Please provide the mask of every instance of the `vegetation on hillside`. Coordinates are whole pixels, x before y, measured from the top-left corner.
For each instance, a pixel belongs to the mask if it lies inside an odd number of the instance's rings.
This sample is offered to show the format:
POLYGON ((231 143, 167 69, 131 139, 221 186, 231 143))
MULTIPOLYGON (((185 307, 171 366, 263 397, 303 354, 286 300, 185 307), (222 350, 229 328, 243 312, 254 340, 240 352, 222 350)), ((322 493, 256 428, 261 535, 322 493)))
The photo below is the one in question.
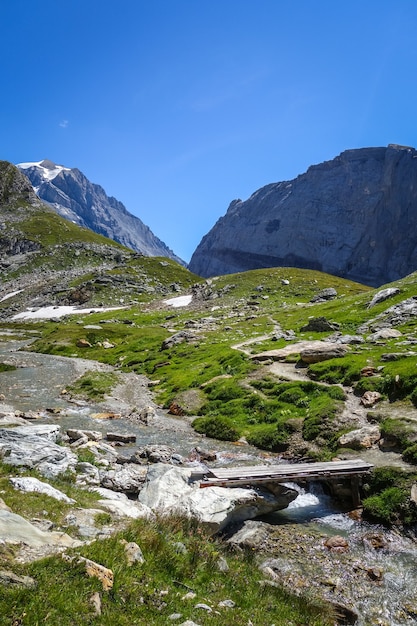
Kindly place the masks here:
MULTIPOLYGON (((252 271, 202 281, 172 260, 141 257, 89 231, 81 233, 78 227, 43 209, 32 207, 17 224, 25 236, 41 246, 21 265, 3 269, 4 280, 29 275, 40 268, 45 276, 66 278, 51 291, 47 278, 43 292, 56 303, 96 307, 97 313, 49 321, 3 323, 3 328, 23 332, 36 330, 38 338, 31 346, 32 350, 67 356, 81 356, 107 363, 124 372, 131 371, 146 375, 153 380, 156 400, 166 408, 194 416, 194 426, 197 431, 220 439, 236 440, 242 437, 259 448, 300 458, 329 459, 340 453, 338 440, 350 427, 340 421, 345 396, 339 385, 352 387, 358 396, 367 391, 378 391, 387 402, 417 406, 417 354, 411 349, 416 330, 415 318, 409 317, 395 326, 403 335, 382 341, 372 339, 373 328, 391 306, 416 295, 416 278, 414 274, 395 283, 399 293, 369 309, 369 304, 376 291, 350 281, 311 270, 280 268, 252 271), (251 357, 263 351, 286 347, 300 340, 328 339, 332 335, 354 335, 361 332, 361 342, 351 344, 344 357, 316 363, 304 368, 310 380, 288 381, 271 372, 268 366, 251 357), (192 304, 185 308, 171 308, 164 299, 184 293, 193 294, 192 304), (325 331, 305 330, 309 320, 318 317, 327 319, 331 326, 325 331), (336 298, 319 300, 320 292, 329 288, 336 290, 336 298), (107 305, 124 307, 119 310, 103 311, 107 305), (395 359, 387 360, 386 353, 395 353, 395 359), (363 376, 364 369, 372 370, 372 376, 363 376)), ((396 438, 398 450, 410 464, 417 461, 414 421, 396 416, 394 425, 388 424, 386 413, 370 419, 381 424, 382 432, 405 431, 396 438)), ((30 286, 0 304, 4 318, 10 310, 28 300, 30 286)), ((83 379, 75 391, 94 395, 100 386, 99 382, 83 379)), ((295 353, 286 358, 295 364, 300 356, 295 353)), ((106 380, 103 388, 108 389, 114 382, 106 380)))

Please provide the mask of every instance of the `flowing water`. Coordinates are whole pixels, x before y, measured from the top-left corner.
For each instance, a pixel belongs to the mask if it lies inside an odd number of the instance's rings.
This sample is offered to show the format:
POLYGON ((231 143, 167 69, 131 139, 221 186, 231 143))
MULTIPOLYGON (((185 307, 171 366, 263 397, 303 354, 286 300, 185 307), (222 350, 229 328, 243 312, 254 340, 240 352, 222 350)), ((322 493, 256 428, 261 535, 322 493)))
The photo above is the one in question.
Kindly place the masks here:
MULTIPOLYGON (((312 484, 307 491, 295 485, 290 485, 299 491, 299 496, 288 508, 264 519, 280 533, 282 544, 281 554, 293 571, 330 590, 328 596, 349 603, 359 614, 358 626, 376 625, 397 626, 417 623, 417 545, 414 537, 407 537, 396 532, 356 521, 340 509, 318 484, 312 484), (323 537, 338 535, 345 538, 350 546, 345 553, 332 552, 323 547, 323 537), (375 536, 383 544, 377 548, 374 544, 375 536), (289 543, 285 548, 285 537, 289 543)), ((196 446, 215 449, 218 453, 217 465, 278 462, 277 457, 263 455, 257 450, 248 446, 241 448, 229 443, 203 439, 190 428, 174 429, 160 424, 147 426, 124 420, 98 420, 91 416, 102 408, 92 405, 74 405, 59 394, 65 386, 80 375, 80 367, 73 360, 19 351, 24 342, 7 342, 0 345, 0 360, 17 364, 18 370, 0 373, 0 391, 5 397, 5 403, 22 412, 38 411, 43 422, 60 424, 63 431, 68 427, 107 431, 134 432, 137 436, 137 447, 152 443, 169 445, 185 457, 196 446), (59 415, 54 415, 44 409, 60 409, 59 415)))

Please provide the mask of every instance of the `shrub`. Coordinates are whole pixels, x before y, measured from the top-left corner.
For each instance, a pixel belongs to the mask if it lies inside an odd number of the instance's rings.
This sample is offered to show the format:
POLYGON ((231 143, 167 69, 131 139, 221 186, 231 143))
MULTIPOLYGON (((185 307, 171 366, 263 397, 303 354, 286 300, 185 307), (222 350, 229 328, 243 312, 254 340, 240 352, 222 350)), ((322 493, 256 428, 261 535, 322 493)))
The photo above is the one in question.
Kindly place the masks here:
POLYGON ((206 392, 208 396, 211 401, 219 400, 223 402, 227 402, 231 400, 244 397, 247 393, 242 387, 232 380, 223 380, 214 382, 206 387, 206 392))
POLYGON ((300 387, 294 387, 289 389, 284 390, 282 393, 278 394, 279 399, 283 402, 293 404, 298 407, 307 407, 309 404, 309 399, 304 392, 300 387))
POLYGON ((0 363, 0 372, 11 371, 13 371, 17 369, 15 366, 8 364, 4 363, 0 363))
POLYGON ((225 418, 218 416, 213 416, 211 417, 200 417, 195 419, 192 424, 193 428, 198 432, 212 438, 229 441, 235 441, 240 438, 240 434, 230 421, 225 418))
POLYGON ((334 400, 343 401, 346 399, 345 394, 342 388, 336 385, 327 387, 326 392, 329 397, 334 400))
POLYGON ((404 423, 401 419, 386 418, 382 421, 380 426, 381 432, 382 437, 391 438, 395 440, 399 449, 402 450, 410 446, 409 436, 410 432, 410 427, 404 423))
POLYGON ((402 456, 405 461, 409 463, 417 465, 417 443, 408 447, 403 451, 402 456))
POLYGON ((380 521, 387 524, 391 524, 399 520, 401 516, 401 512, 407 504, 407 493, 404 489, 397 487, 390 487, 379 494, 371 496, 363 501, 364 512, 372 519, 376 521, 380 521))
POLYGON ((308 371, 311 376, 315 380, 327 382, 333 384, 339 383, 346 385, 350 385, 354 382, 360 379, 360 375, 361 370, 366 364, 366 356, 362 355, 349 355, 338 359, 332 359, 309 365, 308 371))
POLYGON ((289 431, 284 424, 277 425, 279 426, 260 429, 252 432, 247 438, 248 443, 262 449, 277 452, 284 452, 288 447, 289 431))
POLYGON ((310 409, 304 420, 302 433, 303 437, 306 441, 311 441, 320 436, 328 441, 334 437, 334 429, 331 424, 337 412, 338 407, 336 401, 324 394, 315 400, 314 405, 310 409))

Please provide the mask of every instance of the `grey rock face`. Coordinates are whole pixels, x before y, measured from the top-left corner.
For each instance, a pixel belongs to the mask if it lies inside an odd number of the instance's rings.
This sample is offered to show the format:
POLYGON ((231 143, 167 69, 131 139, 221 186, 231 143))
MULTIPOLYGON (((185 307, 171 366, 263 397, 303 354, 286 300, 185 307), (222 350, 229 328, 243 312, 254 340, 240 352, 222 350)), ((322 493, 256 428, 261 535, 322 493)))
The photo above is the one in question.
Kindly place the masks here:
POLYGON ((231 203, 225 216, 221 218, 202 240, 193 255, 189 267, 191 271, 206 277, 264 267, 289 266, 319 270, 374 286, 399 279, 417 269, 416 207, 417 203, 417 150, 390 145, 386 147, 347 150, 334 159, 311 167, 303 174, 291 181, 270 184, 258 190, 246 201, 236 200, 231 203))
POLYGON ((48 160, 44 160, 38 164, 23 163, 18 165, 32 184, 39 198, 53 207, 59 215, 79 225, 90 229, 147 256, 159 256, 168 257, 184 264, 140 219, 129 213, 123 204, 113 197, 109 197, 101 186, 91 183, 80 170, 67 168, 55 164, 48 160))
POLYGON ((43 436, 37 433, 40 431, 29 426, 25 428, 16 428, 0 429, 0 454, 4 462, 12 465, 33 468, 37 469, 42 475, 49 478, 54 477, 68 470, 74 469, 78 458, 67 448, 58 445, 49 439, 47 434, 43 436))

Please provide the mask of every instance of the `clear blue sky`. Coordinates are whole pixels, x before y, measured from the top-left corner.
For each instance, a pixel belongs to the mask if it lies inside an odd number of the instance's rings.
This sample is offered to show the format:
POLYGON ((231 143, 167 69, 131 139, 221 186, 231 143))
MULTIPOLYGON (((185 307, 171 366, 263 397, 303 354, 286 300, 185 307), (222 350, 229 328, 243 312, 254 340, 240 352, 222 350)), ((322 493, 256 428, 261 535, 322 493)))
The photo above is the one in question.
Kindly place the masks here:
POLYGON ((68 167, 78 167, 91 181, 101 185, 143 221, 182 258, 188 261, 197 244, 235 198, 245 199, 264 184, 294 178, 312 164, 333 158, 345 149, 398 143, 417 147, 417 2, 413 0, 5 0, 1 1, 0 36, 2 94, 0 100, 1 159, 16 163, 47 158, 68 167))

